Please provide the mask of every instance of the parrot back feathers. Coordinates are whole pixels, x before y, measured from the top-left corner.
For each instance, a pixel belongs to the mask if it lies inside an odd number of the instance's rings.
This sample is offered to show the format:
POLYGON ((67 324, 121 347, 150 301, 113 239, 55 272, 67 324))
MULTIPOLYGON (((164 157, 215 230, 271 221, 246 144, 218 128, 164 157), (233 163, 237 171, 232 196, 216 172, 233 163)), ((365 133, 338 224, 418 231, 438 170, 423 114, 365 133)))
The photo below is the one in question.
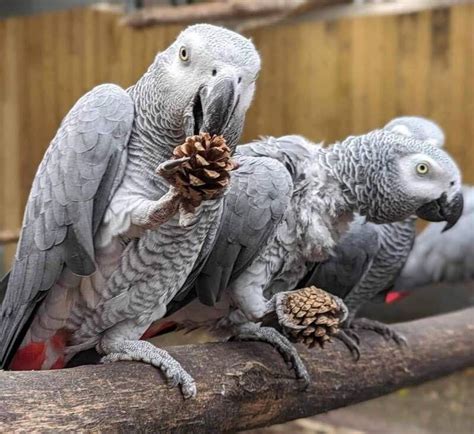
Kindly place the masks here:
MULTIPOLYGON (((116 85, 106 84, 97 87, 81 97, 64 119, 57 133, 46 152, 35 177, 27 204, 15 261, 9 276, 6 291, 3 279, 0 291, 4 293, 0 314, 0 367, 5 368, 23 337, 30 322, 30 318, 63 271, 67 269, 78 275, 85 276, 92 274, 95 270, 94 255, 94 237, 114 189, 118 184, 117 178, 123 175, 122 165, 132 127, 134 112, 134 103, 125 91, 116 85)), ((40 344, 31 352, 22 352, 25 357, 41 358, 40 344)), ((51 338, 56 334, 53 329, 51 338)))
POLYGON ((220 299, 221 294, 227 287, 230 281, 238 277, 253 260, 275 231, 282 218, 291 198, 293 191, 293 182, 290 174, 283 164, 276 160, 270 158, 241 155, 237 152, 239 167, 233 174, 229 191, 225 199, 225 206, 220 231, 215 245, 196 282, 196 291, 200 301, 204 304, 212 306, 220 299))

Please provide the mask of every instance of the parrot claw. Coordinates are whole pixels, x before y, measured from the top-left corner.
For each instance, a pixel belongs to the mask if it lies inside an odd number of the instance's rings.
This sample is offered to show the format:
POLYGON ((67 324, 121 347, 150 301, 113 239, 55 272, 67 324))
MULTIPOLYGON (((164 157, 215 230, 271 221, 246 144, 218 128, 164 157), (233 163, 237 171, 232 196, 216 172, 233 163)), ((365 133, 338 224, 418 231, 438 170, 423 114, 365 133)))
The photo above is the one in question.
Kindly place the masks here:
POLYGON ((334 298, 340 309, 342 313, 342 315, 340 319, 340 322, 343 323, 348 319, 349 315, 349 310, 344 302, 341 298, 334 295, 332 297, 334 298))
POLYGON ((237 334, 232 338, 233 340, 248 341, 258 341, 265 342, 271 345, 279 351, 286 362, 295 370, 297 378, 303 380, 303 389, 306 389, 310 383, 310 376, 298 352, 291 342, 288 339, 275 329, 271 327, 261 327, 260 325, 253 323, 245 323, 237 327, 237 334))
POLYGON ((196 397, 197 390, 195 382, 188 372, 166 351, 161 349, 146 341, 122 341, 117 343, 107 344, 107 350, 113 350, 101 359, 101 363, 110 363, 120 361, 141 361, 152 365, 159 369, 165 377, 170 387, 175 387, 179 385, 182 393, 185 399, 196 397))
POLYGON ((334 337, 342 342, 350 351, 355 362, 357 362, 360 358, 360 339, 358 335, 353 331, 349 329, 341 329, 334 337))
POLYGON ((383 336, 387 341, 392 340, 399 346, 407 346, 407 341, 405 337, 401 334, 397 332, 387 325, 378 321, 365 318, 358 318, 352 322, 352 327, 357 330, 368 330, 373 331, 383 336))
POLYGON ((156 172, 159 176, 161 176, 166 179, 175 174, 181 167, 184 164, 190 160, 190 157, 183 157, 183 158, 168 160, 162 163, 157 167, 156 172))

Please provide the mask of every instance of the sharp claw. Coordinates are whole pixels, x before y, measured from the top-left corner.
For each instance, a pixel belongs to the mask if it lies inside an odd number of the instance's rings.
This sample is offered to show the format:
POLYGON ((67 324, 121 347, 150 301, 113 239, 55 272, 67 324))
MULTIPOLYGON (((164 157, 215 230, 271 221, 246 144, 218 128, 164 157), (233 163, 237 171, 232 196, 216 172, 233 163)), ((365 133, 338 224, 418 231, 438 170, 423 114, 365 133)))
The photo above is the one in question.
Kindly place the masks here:
POLYGON ((343 324, 347 319, 349 316, 349 311, 347 307, 341 298, 338 297, 333 295, 333 297, 339 306, 339 307, 342 312, 342 316, 340 320, 343 324))
POLYGON ((392 338, 399 346, 408 346, 408 342, 406 338, 403 335, 396 332, 394 332, 392 338))
POLYGON ((179 382, 177 378, 175 377, 171 378, 168 378, 167 381, 168 385, 170 388, 174 388, 174 387, 178 386, 179 382))
POLYGON ((374 320, 364 319, 366 318, 362 318, 354 321, 354 328, 359 329, 363 329, 372 331, 381 335, 388 341, 392 340, 398 345, 407 345, 407 342, 404 336, 397 332, 391 329, 391 327, 387 325, 374 320))
POLYGON ((303 379, 306 387, 310 382, 310 377, 297 351, 289 341, 275 329, 267 327, 260 327, 251 331, 243 332, 235 336, 235 339, 240 340, 245 340, 262 341, 268 343, 278 350, 289 367, 295 370, 297 378, 303 379))
POLYGON ((346 332, 348 331, 344 330, 344 329, 339 331, 339 332, 335 337, 345 344, 345 345, 349 350, 350 351, 353 358, 356 362, 359 361, 360 357, 360 353, 359 342, 356 342, 358 341, 349 335, 351 334, 346 332))
POLYGON ((196 397, 197 393, 197 389, 195 384, 194 383, 186 386, 183 385, 181 389, 182 391, 183 397, 186 399, 188 399, 196 397))
POLYGON ((296 324, 290 319, 285 315, 286 316, 279 317, 278 320, 279 324, 285 328, 296 330, 302 330, 307 328, 307 326, 300 325, 296 324))
POLYGON ((127 341, 116 344, 118 352, 111 352, 102 358, 102 363, 108 363, 120 361, 130 361, 132 360, 146 362, 159 369, 166 379, 169 386, 172 387, 180 386, 181 391, 185 399, 196 396, 197 390, 193 379, 179 363, 175 360, 164 350, 162 350, 145 341, 127 341))
POLYGON ((350 329, 346 329, 345 332, 347 335, 357 343, 357 345, 360 345, 360 336, 354 331, 350 329))
POLYGON ((156 172, 158 174, 162 176, 170 175, 171 174, 178 169, 181 165, 190 160, 190 157, 185 157, 181 158, 172 160, 168 160, 162 163, 157 167, 156 172))

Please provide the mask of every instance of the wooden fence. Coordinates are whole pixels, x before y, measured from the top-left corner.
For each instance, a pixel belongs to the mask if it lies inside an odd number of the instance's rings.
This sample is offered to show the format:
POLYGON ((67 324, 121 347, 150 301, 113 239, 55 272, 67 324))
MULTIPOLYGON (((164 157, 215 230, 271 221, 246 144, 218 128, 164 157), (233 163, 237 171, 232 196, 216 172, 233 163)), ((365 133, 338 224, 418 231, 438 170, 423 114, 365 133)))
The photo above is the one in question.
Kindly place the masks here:
MULTIPOLYGON (((263 57, 263 70, 259 80, 256 98, 248 116, 244 141, 265 134, 299 133, 317 141, 331 141, 380 126, 393 117, 403 114, 425 115, 439 122, 447 132, 448 148, 461 165, 467 182, 474 182, 474 36, 472 29, 474 5, 468 4, 403 15, 361 17, 331 21, 310 21, 266 27, 249 32, 263 57)), ((114 82, 127 87, 142 74, 158 51, 168 45, 180 31, 179 26, 163 26, 137 30, 119 26, 115 16, 87 9, 0 20, 0 230, 10 230, 19 227, 24 206, 37 165, 63 117, 78 97, 95 85, 104 82, 114 82)), ((13 244, 5 253, 7 263, 13 251, 13 244)))

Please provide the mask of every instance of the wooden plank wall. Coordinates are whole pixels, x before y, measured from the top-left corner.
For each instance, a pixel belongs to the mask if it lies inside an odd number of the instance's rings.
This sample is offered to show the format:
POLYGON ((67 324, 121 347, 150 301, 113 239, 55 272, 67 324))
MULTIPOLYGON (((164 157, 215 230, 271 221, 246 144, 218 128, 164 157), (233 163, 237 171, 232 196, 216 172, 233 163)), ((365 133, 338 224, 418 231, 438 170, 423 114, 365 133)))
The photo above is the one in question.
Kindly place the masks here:
MULTIPOLYGON (((259 79, 256 97, 248 118, 243 140, 249 140, 263 134, 279 135, 297 133, 328 142, 378 127, 397 115, 416 114, 435 118, 447 131, 448 147, 462 167, 466 181, 474 183, 474 22, 474 4, 470 4, 398 16, 361 17, 328 22, 306 22, 273 26, 249 32, 263 57, 263 70, 259 79)), ((175 26, 133 30, 119 26, 115 17, 94 10, 84 9, 2 20, 0 27, 0 229, 16 229, 20 224, 24 205, 37 165, 63 117, 76 99, 96 84, 113 81, 127 87, 143 73, 157 52, 168 45, 181 29, 175 26)), ((7 263, 14 249, 12 245, 6 252, 7 263)))

